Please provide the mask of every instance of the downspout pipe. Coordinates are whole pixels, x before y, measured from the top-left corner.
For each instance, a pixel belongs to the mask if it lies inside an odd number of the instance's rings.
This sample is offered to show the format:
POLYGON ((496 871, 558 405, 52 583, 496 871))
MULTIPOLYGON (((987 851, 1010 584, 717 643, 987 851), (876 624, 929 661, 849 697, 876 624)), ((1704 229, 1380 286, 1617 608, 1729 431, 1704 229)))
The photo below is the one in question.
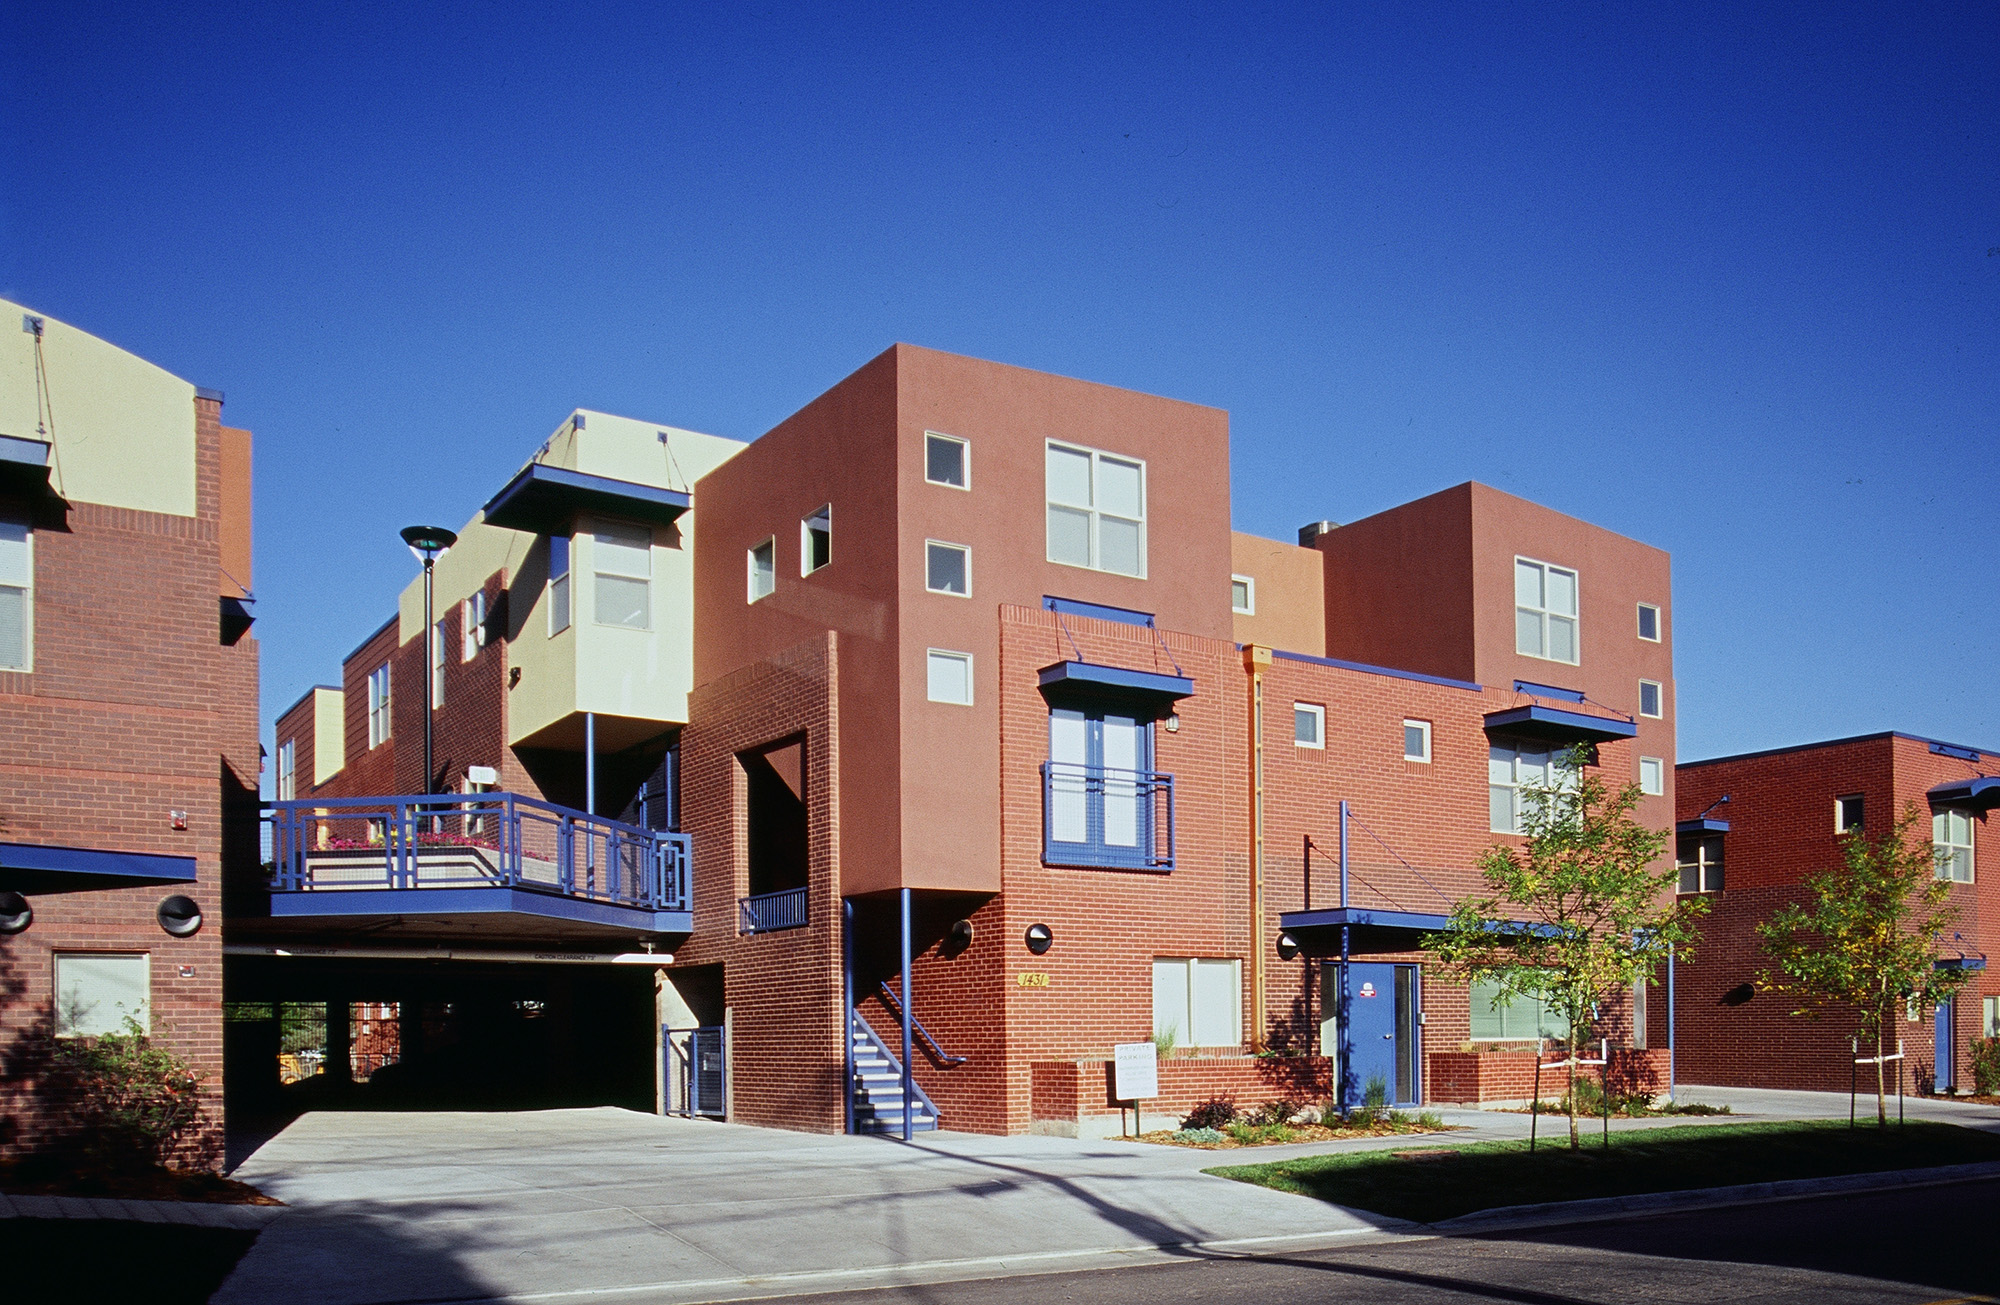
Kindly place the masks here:
MULTIPOLYGON (((1351 934, 1349 925, 1343 922, 1341 930, 1341 955, 1339 979, 1336 1058, 1337 1100, 1341 1115, 1345 1116, 1351 1108, 1349 1092, 1351 1054, 1350 985, 1351 934)), ((1348 908, 1349 862, 1349 803, 1343 798, 1339 805, 1339 889, 1341 910, 1348 908)))
POLYGON ((1251 1045, 1255 1051, 1265 1050, 1267 1021, 1265 982, 1265 953, 1266 949, 1265 858, 1266 822, 1264 782, 1265 743, 1263 721, 1264 669, 1272 664, 1272 650, 1255 644, 1245 647, 1243 657, 1251 678, 1251 712, 1250 729, 1252 784, 1252 888, 1250 946, 1251 978, 1251 1045))

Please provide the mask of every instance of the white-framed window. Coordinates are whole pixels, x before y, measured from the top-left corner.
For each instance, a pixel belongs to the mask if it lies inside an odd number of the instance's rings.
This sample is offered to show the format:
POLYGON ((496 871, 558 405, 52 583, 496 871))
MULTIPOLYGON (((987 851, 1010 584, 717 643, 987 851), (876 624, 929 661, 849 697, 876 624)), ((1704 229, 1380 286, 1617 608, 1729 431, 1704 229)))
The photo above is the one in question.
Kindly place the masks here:
POLYGON ((32 670, 33 634, 33 530, 23 521, 0 519, 0 669, 25 671, 32 670))
POLYGON ((289 739, 280 743, 278 749, 275 783, 276 796, 277 800, 292 800, 295 796, 295 742, 289 739))
POLYGON ((1405 760, 1410 762, 1429 763, 1432 759, 1432 722, 1407 718, 1403 723, 1403 755, 1405 760))
POLYGON ((1864 795, 1854 794, 1837 797, 1835 801, 1835 822, 1834 831, 1837 835, 1864 828, 1865 808, 1864 795))
POLYGON ((124 1032, 127 1017, 136 1020, 142 1032, 150 1032, 150 966, 148 953, 59 952, 54 952, 55 1032, 58 1037, 92 1036, 124 1032))
POLYGON ((1638 771, 1640 789, 1643 795, 1656 796, 1664 794, 1665 765, 1663 759, 1643 756, 1639 758, 1638 771))
POLYGON ((1047 559, 1052 562, 1143 578, 1145 574, 1145 463, 1051 440, 1046 445, 1047 559))
POLYGON ((1493 742, 1489 746, 1490 829, 1495 832, 1524 834, 1530 796, 1523 790, 1556 786, 1563 790, 1574 789, 1578 779, 1577 773, 1562 766, 1563 749, 1524 743, 1493 742))
POLYGON ((635 630, 650 630, 650 586, 653 531, 645 525, 598 522, 591 528, 595 624, 635 630))
POLYGON ((1483 979, 1472 982, 1470 993, 1470 1037, 1473 1042, 1531 1041, 1539 1038, 1564 1039, 1568 1033, 1568 1020, 1538 997, 1518 995, 1503 1004, 1500 999, 1500 989, 1497 980, 1483 979))
POLYGON ((926 540, 926 587, 929 592, 969 597, 970 583, 970 548, 964 545, 935 540, 926 540))
POLYGON ((367 712, 369 745, 371 749, 391 738, 391 664, 385 663, 367 676, 367 712))
POLYGON ((548 622, 548 633, 551 637, 569 628, 571 621, 570 586, 571 562, 571 538, 566 535, 551 535, 549 539, 548 622))
POLYGON ((1155 1037, 1171 1033, 1179 1045, 1199 1047, 1231 1047, 1241 1043, 1241 1005, 1240 962, 1233 959, 1170 957, 1153 960, 1153 1030, 1155 1037))
POLYGON ((1643 717, 1658 718, 1663 717, 1663 686, 1658 682, 1641 679, 1639 683, 1639 715, 1643 717))
POLYGON ((1724 887, 1724 837, 1720 834, 1692 834, 1679 837, 1677 850, 1678 890, 1682 895, 1721 891, 1724 887))
POLYGON ((486 593, 482 590, 476 592, 463 601, 461 609, 461 662, 471 662, 488 641, 486 593))
POLYGON ((927 431, 925 435, 925 479, 930 483, 969 490, 969 444, 964 440, 934 431, 927 431))
POLYGON ((771 594, 775 588, 775 537, 770 537, 749 549, 746 556, 747 566, 747 601, 753 603, 771 594))
POLYGON ((1661 642, 1661 609, 1654 604, 1640 603, 1637 606, 1637 634, 1642 641, 1661 642))
POLYGON ((447 662, 446 623, 442 619, 430 628, 427 648, 432 695, 431 704, 433 710, 441 708, 445 700, 445 670, 447 662))
POLYGON ((1325 748, 1325 708, 1321 705, 1306 703, 1294 703, 1295 744, 1301 748, 1321 749, 1325 748))
POLYGON ((1937 878, 1954 882, 1971 883, 1974 879, 1973 817, 1964 810, 1946 809, 1933 814, 1933 840, 1937 863, 1937 878))
POLYGON ((808 576, 831 563, 831 506, 827 503, 801 520, 801 577, 808 576))
POLYGON ((1232 612, 1236 614, 1255 615, 1255 581, 1253 577, 1238 575, 1231 575, 1231 596, 1232 612))
POLYGON ((2000 1037, 2000 996, 1987 996, 1982 999, 1982 1020, 1981 1025, 1983 1037, 2000 1037))
POLYGON ((932 648, 927 650, 927 695, 929 701, 962 705, 973 705, 972 655, 968 653, 932 648))
POLYGON ((1573 664, 1579 663, 1578 614, 1578 577, 1576 571, 1527 558, 1515 557, 1518 654, 1573 664))

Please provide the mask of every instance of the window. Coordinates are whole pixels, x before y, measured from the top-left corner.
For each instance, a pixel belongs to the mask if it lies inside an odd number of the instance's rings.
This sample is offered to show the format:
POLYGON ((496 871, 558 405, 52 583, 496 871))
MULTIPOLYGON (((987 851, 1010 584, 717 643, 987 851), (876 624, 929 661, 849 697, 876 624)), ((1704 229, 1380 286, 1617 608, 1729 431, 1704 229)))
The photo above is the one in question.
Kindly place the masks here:
POLYGON ((1724 840, 1721 834, 1682 835, 1678 841, 1677 857, 1678 891, 1683 894, 1690 894, 1721 891, 1724 887, 1724 840))
MULTIPOLYGON (((1155 848, 1156 795, 1165 787, 1152 772, 1152 721, 1101 709, 1053 708, 1049 717, 1049 760, 1044 772, 1044 858, 1049 864, 1111 868, 1144 869, 1171 865, 1155 848)), ((1171 823, 1162 816, 1162 824, 1171 848, 1171 823)))
POLYGON ((1835 833, 1840 834, 1864 828, 1864 799, 1862 795, 1849 795, 1836 798, 1835 823, 1835 833))
POLYGON ((1659 718, 1663 716, 1662 684, 1642 679, 1639 683, 1639 714, 1644 717, 1659 718))
POLYGON ((463 601, 461 613, 461 661, 470 662, 487 643, 487 605, 485 592, 479 590, 463 601))
POLYGON ((1527 789, 1557 787, 1565 791, 1576 788, 1577 774, 1562 767, 1563 750, 1526 744, 1495 743, 1489 745, 1490 827, 1493 832, 1525 833, 1532 797, 1527 789))
POLYGON ((278 750, 275 786, 277 800, 292 800, 295 796, 295 743, 291 739, 280 743, 278 750))
POLYGON ((1933 815, 1933 839, 1937 862, 1937 878, 1955 882, 1970 883, 1974 880, 1973 843, 1973 822, 1970 813, 1960 810, 1942 810, 1933 815))
POLYGON ((1145 575, 1144 502, 1144 463, 1051 442, 1046 445, 1047 555, 1049 561, 1137 577, 1145 575))
POLYGON ((801 576, 807 576, 831 563, 831 509, 829 503, 801 521, 801 576))
POLYGON ((1325 707, 1314 704, 1294 703, 1295 742, 1299 747, 1321 749, 1325 747, 1325 707))
POLYGON ((1254 578, 1234 574, 1231 578, 1231 593, 1232 611, 1237 614, 1255 615, 1255 585, 1254 578))
POLYGON ((650 630, 650 586, 652 532, 647 526, 600 523, 591 530, 595 624, 637 630, 650 630))
POLYGON ((1664 763, 1662 759, 1642 756, 1639 760, 1639 781, 1642 795, 1657 796, 1664 794, 1664 763))
POLYGON ((1153 963, 1153 1032, 1156 1037, 1171 1034, 1179 1045, 1199 1047, 1224 1047, 1240 1045, 1240 963, 1232 959, 1183 958, 1156 958, 1153 963))
POLYGON ((570 602, 571 538, 566 535, 552 535, 549 540, 548 633, 551 637, 569 628, 571 621, 570 602))
POLYGON ((33 531, 26 524, 18 521, 0 520, 0 669, 28 671, 32 666, 33 531))
POLYGON ((1982 1037, 2000 1037, 2000 997, 1987 996, 1982 999, 1982 1037))
POLYGON ((370 749, 391 738, 391 666, 386 663, 369 675, 367 683, 368 738, 370 749))
POLYGON ((54 958, 56 1003, 55 1008, 56 1036, 72 1037, 124 1032, 126 1018, 136 1019, 142 1031, 150 1032, 150 987, 149 956, 145 953, 131 954, 56 952, 54 958))
POLYGON ((969 597, 969 547, 933 540, 926 540, 926 587, 930 592, 969 597))
POLYGON ((1473 1042, 1528 1041, 1540 1038, 1563 1039, 1568 1036, 1568 1021, 1542 999, 1534 996, 1518 995, 1501 1004, 1499 982, 1492 980, 1477 980, 1472 983, 1470 993, 1470 1037, 1473 1042))
POLYGON ((1431 761, 1431 744, 1432 724, 1427 721, 1405 719, 1403 723, 1404 757, 1405 761, 1427 763, 1431 761))
POLYGON ((428 649, 432 694, 431 705, 434 710, 443 705, 445 694, 446 641, 445 624, 440 620, 429 630, 428 649))
POLYGON ((1660 627, 1660 607, 1640 602, 1637 606, 1637 623, 1638 637, 1643 640, 1657 642, 1661 640, 1660 627))
POLYGON ((754 602, 773 593, 775 586, 775 538, 768 539, 750 549, 747 554, 748 580, 748 602, 754 602))
POLYGON ((1577 624, 1578 604, 1578 579, 1575 571, 1536 561, 1516 557, 1517 653, 1576 665, 1579 660, 1577 624))
POLYGON ((969 488, 969 450, 965 441, 935 432, 925 432, 925 476, 929 483, 951 486, 963 489, 969 488))
POLYGON ((970 654, 932 648, 927 651, 927 668, 928 700, 935 702, 968 705, 973 703, 972 658, 970 654))

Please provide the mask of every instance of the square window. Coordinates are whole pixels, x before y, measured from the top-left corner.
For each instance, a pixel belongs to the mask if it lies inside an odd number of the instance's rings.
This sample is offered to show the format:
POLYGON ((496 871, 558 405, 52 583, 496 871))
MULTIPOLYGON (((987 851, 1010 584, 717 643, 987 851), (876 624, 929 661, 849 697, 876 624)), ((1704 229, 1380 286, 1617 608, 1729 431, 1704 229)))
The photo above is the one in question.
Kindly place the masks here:
POLYGON ((969 489, 969 450, 966 441, 935 432, 925 432, 925 476, 929 483, 969 489))
POLYGON ((748 580, 748 602, 754 602, 773 593, 775 586, 775 538, 768 539, 750 549, 747 554, 748 580))
POLYGON ((969 550, 966 546, 927 539, 926 544, 926 586, 930 592, 969 597, 969 550))
POLYGON ((148 954, 54 952, 55 1010, 55 1031, 58 1037, 92 1036, 124 1032, 127 1017, 135 1019, 143 1032, 150 1032, 150 975, 148 954))
POLYGON ((1427 721, 1405 719, 1403 723, 1404 759, 1411 762, 1429 763, 1432 759, 1431 750, 1432 724, 1427 721))
POLYGON ((648 527, 601 523, 591 529, 595 624, 640 630, 650 629, 650 584, 652 533, 648 527))
POLYGON ((1295 703, 1294 711, 1295 723, 1295 741, 1298 747, 1323 749, 1325 745, 1325 707, 1316 704, 1295 703))
POLYGON ((934 648, 927 650, 927 680, 929 701, 963 705, 973 705, 972 671, 972 658, 970 654, 934 648))
POLYGON ((1642 756, 1639 760, 1639 783, 1642 794, 1656 796, 1664 794, 1664 763, 1662 759, 1642 756))
POLYGON ((1860 795, 1849 795, 1836 798, 1835 823, 1835 833, 1839 834, 1863 828, 1865 812, 1864 796, 1860 795))
POLYGON ((1518 556, 1515 561, 1517 652, 1523 655, 1573 664, 1579 663, 1578 622, 1578 577, 1576 571, 1518 556))
POLYGON ((1660 608, 1654 605, 1642 603, 1637 605, 1637 619, 1638 637, 1644 641, 1660 642, 1660 608))
POLYGON ((1639 715, 1646 717, 1659 718, 1663 716, 1662 684, 1642 679, 1639 683, 1639 715))
POLYGON ((1678 892, 1686 894, 1722 891, 1724 884, 1724 840, 1721 834, 1684 835, 1679 838, 1677 860, 1678 892))
POLYGON ((1241 988, 1239 963, 1232 959, 1187 958, 1156 958, 1153 963, 1153 1027, 1155 1036, 1172 1035, 1180 1045, 1197 1047, 1236 1046, 1240 1041, 1241 988))
POLYGON ((1143 578, 1145 574, 1145 463, 1092 450, 1049 442, 1045 447, 1045 484, 1048 561, 1143 578))
POLYGON ((1239 575, 1231 577, 1231 591, 1232 611, 1237 614, 1255 614, 1255 587, 1253 578, 1239 575))
POLYGON ((808 576, 831 562, 831 511, 830 503, 804 519, 801 524, 801 576, 808 576))

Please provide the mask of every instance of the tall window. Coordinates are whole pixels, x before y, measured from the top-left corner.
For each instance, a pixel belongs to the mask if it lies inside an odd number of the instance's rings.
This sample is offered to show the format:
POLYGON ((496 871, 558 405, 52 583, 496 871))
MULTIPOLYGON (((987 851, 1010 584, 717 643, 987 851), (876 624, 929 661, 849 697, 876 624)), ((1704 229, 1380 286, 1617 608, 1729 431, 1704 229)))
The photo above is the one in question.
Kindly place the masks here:
POLYGON ((1153 960, 1153 1032, 1156 1037, 1170 1035, 1182 1046, 1209 1047, 1237 1046, 1241 1041, 1240 1021, 1241 1011, 1240 962, 1230 959, 1172 957, 1153 960))
POLYGON ((1144 463, 1089 450, 1050 442, 1046 447, 1047 557, 1049 561, 1138 577, 1145 576, 1144 501, 1144 463))
POLYGON ((1663 759, 1643 756, 1639 759, 1639 783, 1642 794, 1656 796, 1664 794, 1664 785, 1665 765, 1663 759))
POLYGON ((747 554, 748 588, 747 594, 749 602, 754 602, 773 593, 775 586, 775 538, 768 538, 750 549, 747 554))
POLYGON ((1947 809, 1933 815, 1933 839, 1937 862, 1937 877, 1954 882, 1971 883, 1974 877, 1972 816, 1965 811, 1947 809))
POLYGON ((969 472, 968 447, 965 441, 935 432, 926 432, 925 463, 925 479, 930 483, 969 489, 969 472))
POLYGON ((648 527, 600 522, 592 529, 593 551, 594 618, 597 624, 640 630, 650 629, 650 579, 652 534, 648 527))
POLYGON ((1407 718, 1403 723, 1404 747, 1404 760, 1414 762, 1429 763, 1432 758, 1431 744, 1432 734, 1432 722, 1407 718))
POLYGON ((32 663, 33 532, 24 522, 0 520, 0 669, 29 670, 32 663))
POLYGON ((443 706, 445 698, 445 669, 447 662, 445 624, 441 619, 429 631, 428 648, 432 696, 431 705, 434 710, 443 706))
POLYGON ((969 597, 969 562, 970 550, 965 546, 928 539, 926 543, 926 587, 930 592, 969 597))
POLYGON ((1568 1020, 1538 997, 1516 996, 1502 1004, 1498 982, 1490 980, 1474 980, 1470 993, 1470 1038, 1476 1042, 1511 1041, 1528 1041, 1540 1038, 1566 1039, 1568 1032, 1568 1020))
POLYGON ((1660 627, 1660 609, 1653 604, 1639 603, 1637 607, 1637 619, 1638 637, 1646 641, 1659 642, 1661 638, 1660 627))
POLYGON ((1554 565, 1516 557, 1517 653, 1575 665, 1579 659, 1577 620, 1578 612, 1578 573, 1554 565))
POLYGON ((370 749, 386 741, 391 737, 391 666, 386 663, 369 675, 367 683, 368 737, 370 749))
POLYGON ((1577 775, 1561 765, 1563 751, 1529 744, 1496 743, 1489 746, 1490 827, 1493 832, 1523 833, 1531 797, 1525 790, 1554 785, 1566 790, 1576 787, 1577 775))
POLYGON ((1251 615, 1255 613, 1255 585, 1253 577, 1234 575, 1231 578, 1231 600, 1233 613, 1251 615))
POLYGON ((487 643, 487 607, 486 596, 483 590, 474 593, 463 602, 461 614, 461 660, 470 662, 487 643))
POLYGON ((829 504, 822 507, 801 521, 801 576, 807 576, 831 563, 831 509, 829 504))
POLYGON ((295 796, 295 744, 293 740, 286 740, 279 745, 277 758, 276 781, 276 796, 278 800, 292 800, 295 796))
POLYGON ((1724 887, 1724 838, 1719 834, 1684 835, 1679 838, 1677 851, 1678 891, 1683 894, 1690 894, 1721 891, 1724 887))
POLYGON ((548 621, 548 634, 552 636, 568 628, 571 622, 570 597, 571 539, 566 535, 552 535, 549 540, 548 621))
POLYGON ((1153 857, 1152 722, 1099 709, 1053 708, 1049 718, 1049 762, 1046 796, 1046 855, 1053 864, 1143 868, 1153 857))
POLYGON ((1639 714, 1645 717, 1658 718, 1663 716, 1663 687, 1660 683, 1641 679, 1639 683, 1639 714))

